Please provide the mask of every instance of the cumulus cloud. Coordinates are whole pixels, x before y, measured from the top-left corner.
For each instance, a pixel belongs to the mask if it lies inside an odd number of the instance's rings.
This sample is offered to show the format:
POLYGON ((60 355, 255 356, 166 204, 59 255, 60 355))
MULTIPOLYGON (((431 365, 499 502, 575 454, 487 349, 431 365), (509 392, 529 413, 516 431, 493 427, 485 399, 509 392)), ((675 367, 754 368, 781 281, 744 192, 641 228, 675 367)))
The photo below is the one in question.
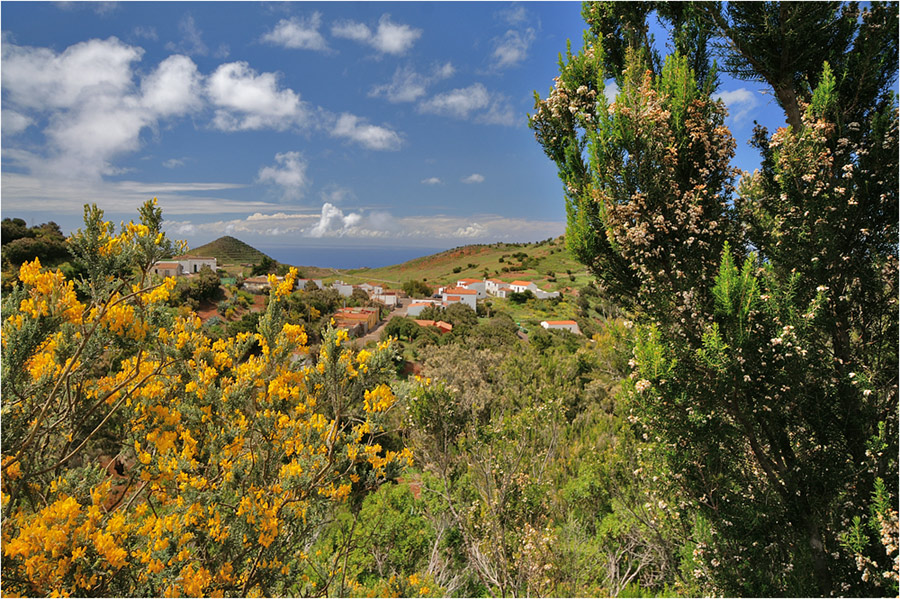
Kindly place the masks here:
POLYGON ((408 102, 413 102, 426 94, 427 87, 437 81, 451 77, 456 70, 451 63, 447 63, 435 66, 430 75, 423 75, 417 72, 409 65, 398 67, 395 72, 391 82, 373 87, 369 94, 370 97, 386 97, 391 103, 408 102))
POLYGON ((478 173, 474 173, 460 180, 467 184, 474 184, 481 183, 485 181, 485 177, 478 173))
POLYGON ((257 181, 261 183, 276 186, 281 188, 283 200, 299 199, 302 195, 303 191, 308 183, 308 179, 306 175, 307 164, 299 152, 276 153, 275 160, 277 165, 264 167, 259 170, 257 181))
POLYGON ((735 125, 742 125, 748 121, 752 112, 757 108, 758 104, 756 96, 752 91, 745 88, 737 88, 739 89, 728 91, 723 91, 716 96, 716 99, 721 100, 726 104, 729 110, 729 115, 735 125))
POLYGON ((535 38, 535 31, 531 27, 523 30, 508 30, 502 37, 494 39, 494 50, 492 56, 492 66, 496 69, 501 69, 514 66, 520 63, 527 57, 529 49, 535 38))
POLYGON ((427 185, 437 185, 442 183, 441 179, 437 177, 431 177, 422 180, 421 183, 427 185))
POLYGON ((324 51, 328 49, 325 39, 318 31, 322 21, 320 12, 315 12, 307 19, 300 19, 296 17, 280 20, 272 31, 262 36, 262 41, 292 49, 303 49, 319 51, 324 51))
POLYGON ((413 28, 408 25, 395 23, 390 20, 390 15, 384 14, 380 19, 374 32, 365 24, 352 21, 340 21, 333 24, 331 31, 333 36, 352 40, 369 45, 382 54, 401 55, 410 49, 421 35, 423 30, 413 28))
POLYGON ((13 156, 16 161, 30 171, 56 177, 94 178, 119 171, 111 164, 114 158, 140 148, 140 132, 146 128, 156 128, 162 119, 184 115, 200 107, 200 76, 191 58, 175 55, 163 61, 136 85, 132 65, 142 58, 143 50, 126 44, 113 37, 106 40, 95 39, 76 44, 59 53, 46 48, 33 48, 4 43, 2 51, 3 66, 2 81, 4 99, 13 110, 31 120, 33 114, 47 115, 47 124, 43 131, 46 142, 42 154, 23 150, 13 156))
POLYGON ((362 216, 358 213, 352 213, 344 214, 344 212, 330 203, 325 203, 322 207, 321 216, 319 222, 309 231, 309 235, 313 237, 341 236, 350 230, 358 226, 362 220, 362 216))
POLYGON ((149 75, 141 81, 142 105, 155 114, 163 117, 179 115, 198 109, 202 106, 201 94, 202 86, 202 78, 194 62, 186 56, 174 55, 166 59, 149 75))
POLYGON ((280 130, 303 124, 307 118, 308 109, 292 89, 279 89, 276 73, 259 74, 244 61, 221 64, 213 74, 209 76, 207 84, 207 93, 216 108, 212 126, 225 131, 251 130, 268 128, 280 130))
POLYGON ((348 139, 359 144, 368 149, 379 150, 396 150, 400 148, 402 141, 398 133, 389 128, 369 124, 364 119, 348 113, 343 113, 338 118, 331 132, 333 136, 348 139))
POLYGON ((114 36, 106 40, 93 39, 70 46, 61 55, 47 48, 34 48, 5 43, 2 47, 2 85, 7 99, 20 106, 35 109, 69 108, 82 103, 91 95, 101 93, 105 95, 124 95, 133 86, 131 64, 141 59, 144 50, 123 43, 114 36))
POLYGON ((500 94, 490 93, 483 84, 477 83, 468 87, 456 89, 436 95, 419 103, 418 108, 419 112, 441 115, 463 120, 471 119, 484 124, 515 125, 514 113, 506 97, 500 94))
POLYGON ((462 238, 476 238, 484 235, 488 231, 486 227, 476 222, 464 227, 460 227, 454 232, 454 236, 462 238))

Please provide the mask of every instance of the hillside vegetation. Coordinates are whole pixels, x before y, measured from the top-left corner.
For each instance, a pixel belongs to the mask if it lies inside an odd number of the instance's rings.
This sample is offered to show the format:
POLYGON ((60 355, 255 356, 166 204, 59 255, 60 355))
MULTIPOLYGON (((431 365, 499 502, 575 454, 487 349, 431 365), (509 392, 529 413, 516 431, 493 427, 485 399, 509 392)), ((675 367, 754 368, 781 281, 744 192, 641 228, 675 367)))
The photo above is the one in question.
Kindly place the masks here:
POLYGON ((408 261, 401 264, 377 268, 364 268, 341 271, 341 276, 349 282, 382 281, 400 286, 404 282, 418 279, 434 285, 451 284, 462 278, 496 278, 509 281, 516 279, 532 281, 544 289, 563 291, 588 284, 591 280, 584 266, 575 261, 566 249, 564 237, 532 243, 498 243, 487 245, 469 245, 408 261))
POLYGON ((194 248, 186 253, 183 257, 215 257, 220 264, 256 264, 269 256, 238 239, 230 236, 223 236, 207 244, 194 248))

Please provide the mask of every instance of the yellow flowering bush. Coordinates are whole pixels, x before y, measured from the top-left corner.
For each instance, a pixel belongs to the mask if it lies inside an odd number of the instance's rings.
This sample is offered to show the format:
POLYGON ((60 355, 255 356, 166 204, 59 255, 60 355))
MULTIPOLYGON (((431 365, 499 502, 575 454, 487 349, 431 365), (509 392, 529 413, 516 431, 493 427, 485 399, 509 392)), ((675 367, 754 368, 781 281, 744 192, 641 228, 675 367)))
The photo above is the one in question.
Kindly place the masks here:
POLYGON ((348 346, 346 331, 327 329, 318 353, 310 356, 303 327, 285 321, 284 302, 298 274, 294 270, 274 288, 256 333, 215 340, 206 335, 199 318, 164 305, 175 281, 151 278, 148 268, 177 249, 161 230, 161 211, 150 201, 141 210, 141 223, 122 225, 119 235, 96 208, 86 208, 85 225, 68 243, 87 274, 81 281, 67 281, 60 272, 45 272, 37 261, 22 266, 16 288, 4 298, 2 340, 2 594, 7 595, 199 596, 300 594, 308 583, 297 575, 310 570, 307 550, 335 507, 385 480, 410 461, 409 451, 378 440, 396 398, 386 384, 392 371, 392 349, 388 343, 360 356, 348 346))

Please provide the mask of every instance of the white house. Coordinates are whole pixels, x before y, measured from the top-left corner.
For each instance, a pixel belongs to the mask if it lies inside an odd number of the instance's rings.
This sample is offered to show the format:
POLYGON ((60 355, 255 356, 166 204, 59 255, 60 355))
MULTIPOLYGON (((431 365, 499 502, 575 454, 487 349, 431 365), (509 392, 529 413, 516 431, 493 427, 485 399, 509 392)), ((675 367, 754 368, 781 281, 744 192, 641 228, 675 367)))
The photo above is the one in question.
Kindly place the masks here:
POLYGON ((204 266, 208 266, 213 273, 215 273, 217 269, 217 258, 195 257, 197 258, 186 258, 178 261, 181 263, 185 273, 190 274, 198 273, 204 266))
POLYGON ((297 279, 296 287, 300 289, 305 289, 307 282, 311 281, 320 289, 324 289, 323 281, 320 279, 297 279))
POLYGON ((181 276, 191 274, 199 273, 203 266, 208 266, 214 274, 217 269, 217 258, 199 258, 187 258, 179 260, 170 260, 158 262, 151 267, 151 272, 163 276, 181 276))
POLYGON ((184 275, 183 267, 180 262, 174 261, 167 261, 165 262, 158 262, 153 265, 150 270, 152 273, 160 276, 167 277, 173 276, 175 277, 184 275))
POLYGON ((387 292, 389 293, 375 294, 371 295, 370 298, 375 301, 377 301, 387 306, 392 308, 398 305, 399 301, 399 295, 392 292, 387 292))
POLYGON ((543 328, 550 330, 560 330, 562 329, 567 330, 575 334, 581 334, 581 333, 577 324, 574 320, 561 320, 559 321, 543 321, 540 323, 543 328))
POLYGON ((535 283, 527 281, 517 280, 510 283, 509 282, 509 286, 513 292, 522 293, 527 290, 534 292, 538 291, 538 288, 535 283))
POLYGON ((477 291, 455 286, 454 288, 446 288, 442 290, 442 300, 447 304, 460 303, 464 303, 474 310, 476 309, 477 291))
POLYGON ((486 289, 486 280, 468 278, 466 279, 457 280, 456 287, 477 291, 477 299, 481 299, 485 298, 487 294, 486 289))
POLYGON ((343 283, 342 281, 335 281, 332 286, 341 296, 348 297, 352 296, 353 285, 343 283))

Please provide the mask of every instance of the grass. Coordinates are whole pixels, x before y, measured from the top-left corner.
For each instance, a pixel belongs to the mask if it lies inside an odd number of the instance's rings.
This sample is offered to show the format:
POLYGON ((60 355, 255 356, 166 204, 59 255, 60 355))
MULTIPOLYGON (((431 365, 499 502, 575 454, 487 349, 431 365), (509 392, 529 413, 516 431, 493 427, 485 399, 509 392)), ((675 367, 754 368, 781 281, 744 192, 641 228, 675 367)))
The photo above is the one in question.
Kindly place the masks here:
POLYGON ((584 267, 572 258, 565 247, 564 239, 560 238, 534 243, 510 244, 470 245, 415 259, 401 264, 371 269, 367 268, 338 271, 330 280, 341 278, 351 283, 382 282, 398 288, 408 280, 421 279, 433 287, 450 285, 463 278, 481 279, 485 276, 506 281, 520 280, 533 281, 541 288, 549 291, 558 290, 564 294, 585 285, 593 279, 584 267), (522 254, 528 255, 523 260, 522 254))
POLYGON ((268 256, 244 242, 229 236, 224 236, 204 245, 194 248, 187 252, 184 256, 215 257, 220 265, 226 266, 233 265, 254 264, 258 263, 268 256))

